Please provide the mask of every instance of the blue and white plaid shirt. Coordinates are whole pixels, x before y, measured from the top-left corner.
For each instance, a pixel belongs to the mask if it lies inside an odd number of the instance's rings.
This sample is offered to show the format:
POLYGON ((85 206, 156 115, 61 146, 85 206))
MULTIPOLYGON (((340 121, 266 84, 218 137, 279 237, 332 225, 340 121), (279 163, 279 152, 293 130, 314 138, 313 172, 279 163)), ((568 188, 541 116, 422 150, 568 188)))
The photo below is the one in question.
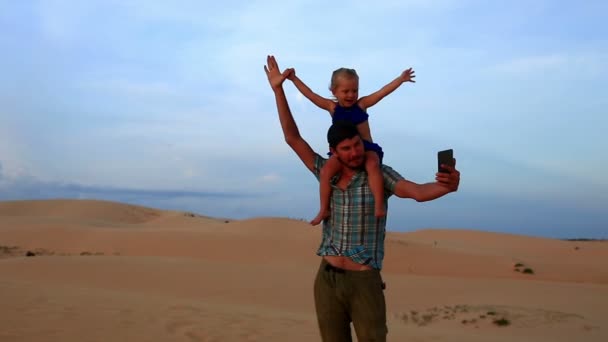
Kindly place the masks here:
MULTIPOLYGON (((316 254, 320 256, 345 256, 357 263, 369 265, 376 269, 381 269, 384 256, 384 245, 386 221, 386 217, 378 218, 374 217, 374 198, 368 183, 368 176, 364 169, 356 172, 345 191, 342 190, 335 185, 337 177, 332 181, 331 216, 323 222, 323 230, 321 244, 316 254)), ((381 165, 384 178, 384 188, 385 205, 387 205, 389 197, 393 195, 397 182, 403 178, 400 174, 387 165, 381 165)), ((320 171, 327 160, 316 153, 313 173, 319 181, 320 171)))

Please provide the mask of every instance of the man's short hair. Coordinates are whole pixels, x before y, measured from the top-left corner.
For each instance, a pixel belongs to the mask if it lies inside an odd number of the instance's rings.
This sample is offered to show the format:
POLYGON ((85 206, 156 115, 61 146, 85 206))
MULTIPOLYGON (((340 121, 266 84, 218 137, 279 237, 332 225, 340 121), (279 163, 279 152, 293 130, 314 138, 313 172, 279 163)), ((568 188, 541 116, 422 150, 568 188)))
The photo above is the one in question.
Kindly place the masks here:
POLYGON ((327 139, 330 147, 335 149, 338 144, 346 139, 350 139, 358 135, 359 135, 356 125, 349 121, 340 120, 342 121, 337 121, 330 126, 327 133, 327 139))

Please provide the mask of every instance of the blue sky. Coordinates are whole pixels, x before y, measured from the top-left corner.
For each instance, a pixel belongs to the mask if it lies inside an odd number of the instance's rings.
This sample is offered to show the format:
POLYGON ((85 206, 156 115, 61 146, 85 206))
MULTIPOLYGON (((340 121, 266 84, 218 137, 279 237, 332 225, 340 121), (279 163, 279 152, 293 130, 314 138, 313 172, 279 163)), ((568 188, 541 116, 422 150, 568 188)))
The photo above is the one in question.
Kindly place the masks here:
MULTIPOLYGON (((372 135, 385 150, 385 162, 414 182, 433 181, 437 150, 453 148, 463 177, 460 191, 427 204, 394 198, 389 201, 388 230, 401 231, 438 227, 465 228, 552 237, 608 237, 608 180, 603 171, 608 169, 607 142, 603 135, 608 127, 608 25, 604 23, 608 5, 605 1, 478 1, 458 0, 351 1, 347 6, 321 1, 170 1, 48 1, 0 1, 0 194, 0 199, 63 198, 101 198, 224 217, 283 216, 312 219, 318 207, 317 182, 283 141, 272 94, 262 70, 266 55, 274 54, 282 68, 294 67, 300 78, 319 94, 327 96, 331 71, 342 66, 355 68, 360 76, 360 94, 372 93, 410 67, 415 68, 417 83, 407 83, 369 110, 372 135)), ((330 122, 329 116, 301 97, 291 83, 284 85, 295 117, 305 139, 320 153, 327 151, 325 134, 330 122)))

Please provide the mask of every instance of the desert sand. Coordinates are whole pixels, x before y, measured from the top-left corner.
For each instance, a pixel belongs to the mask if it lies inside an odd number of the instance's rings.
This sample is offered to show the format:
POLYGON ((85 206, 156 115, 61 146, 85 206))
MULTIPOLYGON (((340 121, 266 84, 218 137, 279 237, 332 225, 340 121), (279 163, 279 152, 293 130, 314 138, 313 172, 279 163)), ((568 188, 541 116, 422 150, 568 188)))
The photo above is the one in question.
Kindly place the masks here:
MULTIPOLYGON (((319 341, 312 294, 312 284, 320 259, 315 253, 320 241, 320 229, 301 221, 284 218, 259 218, 243 220, 218 219, 185 212, 160 210, 121 203, 91 200, 0 201, 0 341, 319 341)), ((383 277, 386 282, 389 341, 608 341, 608 241, 569 241, 469 230, 423 229, 405 233, 388 232, 383 277)))

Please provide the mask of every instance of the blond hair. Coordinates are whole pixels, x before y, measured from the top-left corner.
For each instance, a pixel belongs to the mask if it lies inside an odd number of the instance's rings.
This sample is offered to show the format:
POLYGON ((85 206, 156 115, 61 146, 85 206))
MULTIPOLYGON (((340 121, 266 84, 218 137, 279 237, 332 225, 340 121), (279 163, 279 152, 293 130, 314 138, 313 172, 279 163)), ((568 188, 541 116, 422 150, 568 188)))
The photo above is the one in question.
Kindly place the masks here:
POLYGON ((329 88, 329 90, 333 92, 333 91, 337 86, 337 80, 339 77, 352 78, 356 79, 358 82, 359 78, 359 77, 355 69, 345 68, 340 68, 333 71, 329 88))

